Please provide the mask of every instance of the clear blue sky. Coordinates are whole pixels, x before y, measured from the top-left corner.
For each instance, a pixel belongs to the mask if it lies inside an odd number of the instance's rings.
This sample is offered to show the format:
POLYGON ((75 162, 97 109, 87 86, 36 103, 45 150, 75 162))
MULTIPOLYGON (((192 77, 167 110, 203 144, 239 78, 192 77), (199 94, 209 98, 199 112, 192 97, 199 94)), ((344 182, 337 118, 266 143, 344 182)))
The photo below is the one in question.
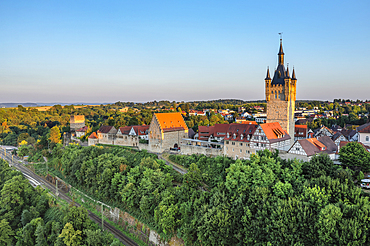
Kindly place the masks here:
POLYGON ((264 99, 264 81, 267 65, 273 70, 276 66, 279 43, 279 32, 283 32, 283 44, 286 62, 295 67, 297 78, 297 99, 310 99, 331 100, 335 98, 370 99, 369 69, 370 65, 370 1, 147 1, 20 1, 1 0, 0 5, 0 102, 100 102, 169 100, 184 101, 232 98, 247 100, 264 99))

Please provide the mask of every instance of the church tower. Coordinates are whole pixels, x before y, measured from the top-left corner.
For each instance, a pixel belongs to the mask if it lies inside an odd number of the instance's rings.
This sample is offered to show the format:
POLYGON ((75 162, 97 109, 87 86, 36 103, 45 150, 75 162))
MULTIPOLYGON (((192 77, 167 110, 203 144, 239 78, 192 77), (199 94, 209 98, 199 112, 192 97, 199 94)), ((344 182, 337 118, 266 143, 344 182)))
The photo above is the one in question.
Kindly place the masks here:
POLYGON ((284 62, 284 55, 282 43, 282 39, 280 39, 280 46, 278 56, 278 64, 271 81, 269 67, 267 70, 267 74, 265 80, 265 90, 267 105, 266 111, 267 115, 267 123, 272 122, 279 122, 282 128, 287 131, 291 138, 291 146, 294 142, 294 133, 295 129, 294 114, 295 110, 296 90, 296 86, 297 80, 295 74, 294 68, 293 67, 292 77, 290 77, 289 68, 285 69, 284 62))

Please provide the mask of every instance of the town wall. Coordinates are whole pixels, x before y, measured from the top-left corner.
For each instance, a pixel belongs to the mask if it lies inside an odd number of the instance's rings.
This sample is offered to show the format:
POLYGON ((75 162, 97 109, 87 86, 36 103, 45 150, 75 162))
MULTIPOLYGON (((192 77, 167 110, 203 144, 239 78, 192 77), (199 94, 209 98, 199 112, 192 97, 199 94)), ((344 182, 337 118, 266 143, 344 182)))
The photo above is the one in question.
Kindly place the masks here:
POLYGON ((209 156, 216 156, 223 155, 223 149, 212 148, 200 146, 192 145, 180 144, 182 145, 178 145, 181 147, 181 154, 187 155, 198 154, 203 154, 209 156))

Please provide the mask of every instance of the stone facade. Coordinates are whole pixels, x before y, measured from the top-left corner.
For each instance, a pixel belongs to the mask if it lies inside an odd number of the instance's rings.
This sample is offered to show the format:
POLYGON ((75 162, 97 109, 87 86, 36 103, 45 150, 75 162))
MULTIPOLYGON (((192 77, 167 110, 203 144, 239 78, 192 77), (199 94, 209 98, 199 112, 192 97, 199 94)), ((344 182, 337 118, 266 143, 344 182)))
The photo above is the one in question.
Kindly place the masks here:
POLYGON ((160 114, 154 114, 154 115, 150 124, 149 131, 149 146, 148 146, 151 151, 160 153, 171 148, 182 145, 183 139, 188 137, 188 129, 180 113, 162 113, 160 114))
POLYGON ((232 141, 227 140, 225 141, 224 150, 224 155, 225 155, 234 159, 249 159, 251 154, 255 154, 256 153, 256 149, 252 148, 251 149, 250 142, 246 142, 232 141))

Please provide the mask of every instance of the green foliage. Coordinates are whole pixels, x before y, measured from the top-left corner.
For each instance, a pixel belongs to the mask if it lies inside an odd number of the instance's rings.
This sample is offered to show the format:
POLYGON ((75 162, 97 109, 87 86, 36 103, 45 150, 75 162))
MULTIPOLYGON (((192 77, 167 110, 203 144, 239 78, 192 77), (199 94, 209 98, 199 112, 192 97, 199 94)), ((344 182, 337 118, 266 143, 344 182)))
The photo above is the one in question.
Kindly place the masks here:
POLYGON ((355 142, 351 142, 346 145, 340 149, 339 156, 340 154, 339 160, 343 165, 347 166, 352 167, 352 166, 359 167, 365 172, 369 172, 370 170, 370 153, 366 151, 366 149, 359 143, 355 142))
POLYGON ((328 155, 324 153, 320 153, 319 155, 316 155, 312 157, 310 161, 305 163, 302 168, 306 179, 315 178, 317 178, 323 175, 331 175, 331 174, 333 170, 334 166, 333 162, 328 155))

